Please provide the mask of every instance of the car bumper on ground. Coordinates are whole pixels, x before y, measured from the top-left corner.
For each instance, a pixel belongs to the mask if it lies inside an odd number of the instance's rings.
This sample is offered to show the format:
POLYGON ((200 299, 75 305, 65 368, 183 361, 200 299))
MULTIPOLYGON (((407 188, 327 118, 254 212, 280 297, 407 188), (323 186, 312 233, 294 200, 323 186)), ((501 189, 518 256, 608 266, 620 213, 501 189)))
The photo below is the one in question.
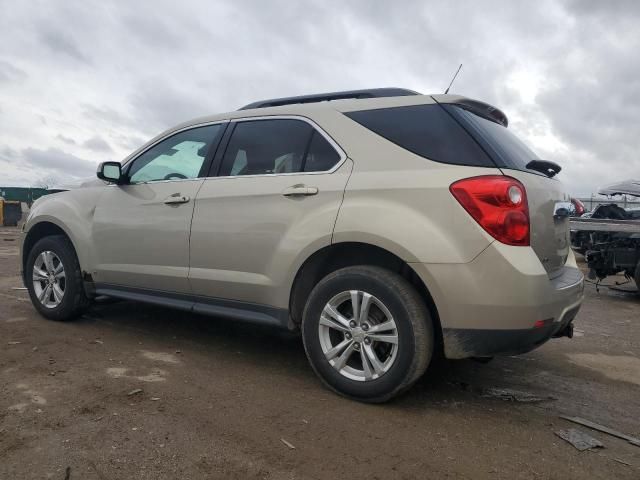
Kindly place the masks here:
POLYGON ((442 328, 445 356, 452 359, 525 353, 541 345, 553 337, 570 335, 570 327, 580 308, 584 293, 584 278, 571 251, 564 267, 550 276, 545 270, 533 250, 527 247, 514 247, 495 242, 471 262, 464 264, 415 264, 411 265, 426 284, 434 300, 442 328))

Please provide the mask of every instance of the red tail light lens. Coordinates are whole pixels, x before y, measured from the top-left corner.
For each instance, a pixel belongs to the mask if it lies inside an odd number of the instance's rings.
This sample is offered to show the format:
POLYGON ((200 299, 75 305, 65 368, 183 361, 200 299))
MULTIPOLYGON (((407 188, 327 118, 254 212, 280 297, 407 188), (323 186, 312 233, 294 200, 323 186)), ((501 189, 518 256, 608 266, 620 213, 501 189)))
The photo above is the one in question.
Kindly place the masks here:
POLYGON ((571 202, 572 202, 575 208, 575 216, 578 216, 576 217, 582 216, 585 212, 585 207, 583 203, 583 202, 578 199, 574 198, 571 198, 571 202))
POLYGON ((516 179, 505 176, 481 176, 461 180, 454 183, 450 186, 451 193, 472 217, 491 235, 499 241, 508 245, 525 246, 530 245, 530 226, 528 206, 525 187, 516 179))

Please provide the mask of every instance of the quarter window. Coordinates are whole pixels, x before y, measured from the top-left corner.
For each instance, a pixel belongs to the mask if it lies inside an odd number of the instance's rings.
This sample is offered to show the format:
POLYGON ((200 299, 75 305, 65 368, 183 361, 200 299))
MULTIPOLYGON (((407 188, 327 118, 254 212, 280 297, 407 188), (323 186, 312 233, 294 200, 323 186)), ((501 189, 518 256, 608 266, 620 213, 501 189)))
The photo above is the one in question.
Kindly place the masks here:
POLYGON ((384 138, 409 151, 428 159, 443 163, 487 167, 496 166, 473 139, 444 108, 437 104, 429 104, 349 112, 345 114, 353 120, 384 138))
POLYGON ((216 124, 207 126, 195 128, 178 133, 166 139, 155 145, 134 160, 128 172, 130 183, 140 183, 163 180, 190 179, 198 177, 209 149, 222 131, 223 124, 216 124))
POLYGON ((305 172, 322 171, 329 170, 339 162, 340 158, 338 153, 324 137, 316 131, 314 131, 305 161, 303 169, 305 172))
POLYGON ((333 147, 309 124, 303 121, 291 119, 271 119, 246 121, 237 123, 222 161, 220 176, 231 176, 293 173, 330 170, 341 158, 333 147))

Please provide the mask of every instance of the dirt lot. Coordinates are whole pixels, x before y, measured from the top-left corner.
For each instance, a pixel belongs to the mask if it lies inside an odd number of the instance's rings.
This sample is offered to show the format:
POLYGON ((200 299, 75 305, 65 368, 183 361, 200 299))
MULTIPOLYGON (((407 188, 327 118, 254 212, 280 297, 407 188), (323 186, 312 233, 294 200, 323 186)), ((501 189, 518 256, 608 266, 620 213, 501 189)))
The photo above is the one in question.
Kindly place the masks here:
POLYGON ((0 227, 0 479, 130 479, 271 478, 276 479, 337 478, 391 479, 396 478, 521 478, 640 479, 640 448, 608 435, 570 424, 558 415, 581 416, 640 438, 640 296, 587 286, 587 300, 577 320, 575 339, 554 340, 526 356, 501 358, 485 365, 470 361, 450 362, 428 375, 401 399, 383 406, 361 405, 325 391, 308 366, 299 338, 286 333, 127 302, 102 303, 74 323, 47 322, 35 313, 19 280, 17 230, 0 227), (580 452, 556 436, 553 431, 577 427, 603 442, 606 448, 580 452), (487 396, 491 388, 513 389, 542 397, 542 403, 524 403, 487 396))

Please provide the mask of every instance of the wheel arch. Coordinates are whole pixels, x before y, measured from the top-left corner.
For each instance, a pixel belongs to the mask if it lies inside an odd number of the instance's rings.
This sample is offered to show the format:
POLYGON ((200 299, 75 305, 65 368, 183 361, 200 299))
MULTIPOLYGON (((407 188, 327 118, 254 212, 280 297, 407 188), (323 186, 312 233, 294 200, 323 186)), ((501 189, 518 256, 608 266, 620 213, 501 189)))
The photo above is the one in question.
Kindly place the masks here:
POLYGON ((305 303, 310 293, 317 283, 328 274, 341 268, 358 265, 372 265, 382 267, 401 275, 414 286, 424 301, 433 319, 436 336, 437 347, 442 348, 442 331, 438 311, 432 296, 426 284, 409 264, 397 255, 381 247, 371 244, 360 242, 342 242, 332 244, 317 250, 307 258, 299 268, 295 276, 291 289, 289 301, 289 308, 291 320, 295 326, 300 326, 305 303))
POLYGON ((26 233, 25 237, 22 244, 22 250, 21 261, 23 281, 25 277, 27 259, 32 248, 40 240, 48 236, 61 235, 68 239, 72 245, 76 253, 76 257, 78 251, 74 241, 67 231, 59 224, 49 220, 42 220, 32 225, 26 233))

